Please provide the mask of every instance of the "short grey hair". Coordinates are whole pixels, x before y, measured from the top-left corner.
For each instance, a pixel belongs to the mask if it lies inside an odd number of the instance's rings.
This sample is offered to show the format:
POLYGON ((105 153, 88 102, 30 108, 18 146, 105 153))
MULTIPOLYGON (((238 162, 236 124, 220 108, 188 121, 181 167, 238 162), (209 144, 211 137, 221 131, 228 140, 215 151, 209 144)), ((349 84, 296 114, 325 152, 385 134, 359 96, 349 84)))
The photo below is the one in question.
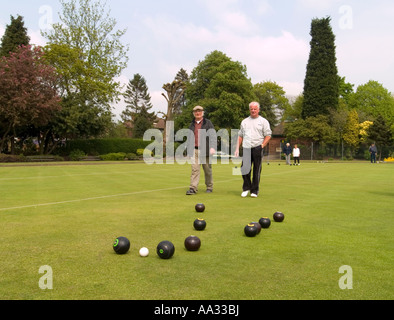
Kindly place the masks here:
POLYGON ((250 103, 249 106, 249 110, 252 106, 256 105, 257 105, 257 106, 260 110, 260 104, 258 102, 254 101, 250 103))

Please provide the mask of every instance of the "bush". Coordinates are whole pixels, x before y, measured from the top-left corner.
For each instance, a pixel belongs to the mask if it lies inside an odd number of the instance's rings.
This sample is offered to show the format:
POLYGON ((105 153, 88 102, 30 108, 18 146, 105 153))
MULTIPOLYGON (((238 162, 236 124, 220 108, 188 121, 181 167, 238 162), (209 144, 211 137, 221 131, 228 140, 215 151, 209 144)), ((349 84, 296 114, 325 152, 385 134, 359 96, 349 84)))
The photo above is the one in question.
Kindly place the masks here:
POLYGON ((121 161, 125 160, 126 156, 126 153, 118 152, 120 153, 111 153, 99 156, 101 160, 106 161, 121 161))
POLYGON ((79 161, 83 159, 86 155, 84 152, 78 149, 74 149, 76 150, 71 151, 70 156, 69 154, 70 160, 75 161, 79 161))
POLYGON ((87 155, 105 155, 111 153, 117 153, 122 152, 127 154, 130 153, 137 153, 137 149, 145 149, 152 141, 144 141, 141 139, 90 139, 88 140, 71 140, 66 142, 65 146, 59 147, 56 151, 56 153, 64 155, 68 155, 74 150, 79 150, 83 151, 87 155))
POLYGON ((18 162, 26 162, 27 160, 27 158, 25 156, 21 155, 12 155, 0 154, 0 163, 18 162))
POLYGON ((127 155, 126 153, 126 158, 129 160, 138 160, 141 158, 134 153, 128 153, 127 155))

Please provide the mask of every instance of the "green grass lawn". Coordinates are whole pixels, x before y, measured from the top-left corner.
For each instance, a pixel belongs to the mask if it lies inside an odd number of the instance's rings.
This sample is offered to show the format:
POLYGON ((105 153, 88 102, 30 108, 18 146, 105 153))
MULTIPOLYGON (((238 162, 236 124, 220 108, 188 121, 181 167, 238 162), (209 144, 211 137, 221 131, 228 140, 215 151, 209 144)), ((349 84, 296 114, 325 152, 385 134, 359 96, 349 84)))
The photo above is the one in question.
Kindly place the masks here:
POLYGON ((205 194, 203 179, 197 196, 185 196, 189 183, 190 165, 147 165, 143 163, 114 163, 110 164, 0 167, 0 299, 130 299, 134 300, 193 299, 199 300, 312 299, 393 299, 394 166, 389 164, 351 163, 303 163, 298 167, 273 164, 263 166, 261 192, 257 199, 241 198, 242 177, 232 175, 233 165, 214 165, 214 194, 205 194), (286 213, 284 223, 274 223, 255 238, 247 238, 242 231, 245 225, 264 216, 271 217, 276 210, 286 213), (171 240, 175 246, 175 254, 171 260, 161 260, 156 253, 156 245, 163 240, 171 240), (38 268, 47 264, 53 269, 53 290, 43 290, 38 286, 41 275, 38 268), (353 271, 353 289, 341 290, 339 267, 349 265, 353 271), (116 255, 111 246, 117 236, 129 237, 131 248, 127 255, 116 255), (200 237, 202 245, 198 252, 189 252, 184 249, 184 238, 193 234, 200 237), (193 230, 193 221, 201 216, 207 220, 207 229, 201 232, 193 230), (197 202, 205 203, 206 211, 201 214, 195 213, 194 206, 197 202), (144 246, 149 247, 150 255, 144 259, 137 252, 144 246))

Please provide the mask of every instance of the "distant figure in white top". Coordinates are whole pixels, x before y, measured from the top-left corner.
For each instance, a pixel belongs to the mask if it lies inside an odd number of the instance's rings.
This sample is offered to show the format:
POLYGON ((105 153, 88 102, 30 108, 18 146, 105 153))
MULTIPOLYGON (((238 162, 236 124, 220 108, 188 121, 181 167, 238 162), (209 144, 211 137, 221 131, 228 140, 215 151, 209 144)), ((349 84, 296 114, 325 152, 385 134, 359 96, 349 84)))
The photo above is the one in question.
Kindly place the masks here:
POLYGON ((259 191, 260 178, 262 166, 263 149, 270 141, 272 133, 269 122, 264 118, 259 115, 260 107, 259 102, 252 102, 249 106, 250 116, 241 122, 241 127, 238 134, 238 138, 235 156, 239 157, 239 149, 242 143, 243 152, 241 172, 243 177, 243 191, 241 196, 245 198, 250 192, 252 198, 257 198, 259 191), (252 164, 253 166, 253 179, 252 176, 252 164))
POLYGON ((300 165, 300 150, 297 145, 298 144, 295 144, 293 149, 293 153, 294 165, 300 165))

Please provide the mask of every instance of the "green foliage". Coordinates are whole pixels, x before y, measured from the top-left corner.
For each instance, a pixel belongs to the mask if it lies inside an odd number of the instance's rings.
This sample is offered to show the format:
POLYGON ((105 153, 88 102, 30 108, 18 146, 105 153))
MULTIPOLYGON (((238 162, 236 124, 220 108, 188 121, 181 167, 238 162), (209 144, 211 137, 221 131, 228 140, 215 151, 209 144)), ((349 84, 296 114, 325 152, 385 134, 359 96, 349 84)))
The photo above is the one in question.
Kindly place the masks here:
POLYGON ((394 98, 390 92, 385 88, 379 82, 371 80, 367 83, 358 87, 356 92, 351 97, 349 101, 349 105, 354 108, 363 112, 368 116, 373 116, 371 117, 376 118, 380 115, 389 125, 394 124, 394 98))
POLYGON ((17 162, 26 162, 27 160, 28 159, 24 156, 22 155, 15 155, 1 154, 0 152, 0 163, 17 162))
POLYGON ((339 81, 338 72, 336 64, 336 57, 335 36, 330 25, 330 17, 320 19, 312 19, 311 32, 312 39, 310 43, 311 47, 304 85, 304 99, 302 115, 304 119, 308 117, 314 116, 322 114, 327 114, 329 109, 337 110, 339 95, 339 81))
POLYGON ((360 142, 360 130, 359 119, 357 111, 354 109, 349 112, 346 123, 344 128, 343 137, 345 143, 354 149, 355 149, 359 146, 360 142))
POLYGON ((145 131, 151 128, 156 117, 155 112, 148 112, 152 107, 151 100, 145 78, 139 74, 135 74, 132 80, 129 80, 126 91, 124 95, 126 105, 126 109, 122 113, 121 117, 124 122, 130 122, 134 124, 133 129, 133 138, 142 138, 145 131))
POLYGON ((75 150, 72 150, 69 156, 70 158, 70 160, 75 161, 79 161, 83 159, 86 155, 85 152, 82 151, 78 149, 73 149, 75 150))
POLYGON ((310 117, 304 120, 302 119, 292 123, 285 123, 285 131, 288 138, 293 139, 308 139, 317 143, 322 142, 330 144, 334 144, 338 139, 336 131, 332 127, 329 123, 329 120, 327 116, 319 115, 315 117, 310 117))
POLYGON ((193 107, 197 105, 203 106, 205 110, 205 116, 210 119, 216 128, 231 128, 238 127, 243 118, 248 114, 248 105, 255 97, 253 93, 253 87, 251 82, 247 75, 247 68, 239 62, 234 62, 222 52, 218 51, 213 51, 204 58, 192 72, 190 77, 190 81, 187 85, 186 94, 187 105, 183 109, 183 116, 179 117, 177 126, 188 127, 193 118, 192 111, 193 107))
POLYGON ((143 108, 148 111, 152 108, 151 98, 148 92, 148 88, 144 77, 137 73, 134 75, 133 79, 129 80, 126 91, 124 95, 124 100, 126 104, 126 109, 122 113, 122 121, 134 121, 137 114, 139 114, 143 108))
POLYGON ((282 119, 282 120, 287 121, 295 121, 302 118, 302 110, 303 100, 304 98, 302 94, 298 96, 297 96, 293 102, 288 105, 283 114, 282 119))
POLYGON ((371 141, 375 143, 378 148, 379 157, 379 161, 381 160, 382 156, 382 148, 385 146, 389 146, 393 143, 393 139, 391 129, 386 123, 385 118, 384 120, 383 116, 379 115, 373 123, 368 129, 368 134, 371 141))
POLYGON ((127 159, 130 160, 139 160, 140 158, 137 154, 133 153, 127 153, 126 156, 127 159))
POLYGON ((118 153, 111 153, 99 156, 101 160, 106 161, 122 161, 126 159, 126 153, 120 152, 118 153))
POLYGON ((353 84, 349 83, 346 82, 346 78, 344 77, 339 77, 339 98, 344 101, 346 105, 349 103, 350 98, 354 92, 353 88, 354 86, 353 84))
POLYGON ((73 140, 67 141, 65 146, 57 149, 57 153, 68 155, 73 150, 77 149, 82 151, 88 155, 101 155, 111 153, 116 153, 120 152, 129 153, 137 153, 137 149, 143 149, 151 143, 150 141, 144 141, 141 139, 91 139, 89 140, 73 140))
POLYGON ((285 92, 282 87, 275 82, 267 81, 260 83, 254 85, 254 92, 260 105, 261 114, 269 121, 272 126, 276 126, 278 123, 278 119, 281 119, 284 112, 288 109, 290 105, 285 92))
POLYGON ((117 100, 120 93, 120 83, 115 80, 126 66, 128 59, 127 55, 128 47, 122 44, 120 40, 127 30, 115 30, 116 20, 110 17, 101 1, 77 0, 65 1, 61 0, 62 10, 59 23, 52 24, 53 30, 42 33, 48 40, 47 52, 49 61, 57 68, 58 73, 62 76, 59 88, 63 98, 62 111, 53 125, 53 130, 63 137, 85 137, 98 136, 111 124, 111 103, 117 100))
POLYGON ((29 45, 30 39, 27 33, 27 29, 24 25, 23 17, 18 15, 16 19, 11 15, 11 21, 10 25, 7 25, 5 32, 1 40, 0 49, 0 56, 9 56, 9 52, 15 52, 18 47, 22 45, 26 46, 29 45))

